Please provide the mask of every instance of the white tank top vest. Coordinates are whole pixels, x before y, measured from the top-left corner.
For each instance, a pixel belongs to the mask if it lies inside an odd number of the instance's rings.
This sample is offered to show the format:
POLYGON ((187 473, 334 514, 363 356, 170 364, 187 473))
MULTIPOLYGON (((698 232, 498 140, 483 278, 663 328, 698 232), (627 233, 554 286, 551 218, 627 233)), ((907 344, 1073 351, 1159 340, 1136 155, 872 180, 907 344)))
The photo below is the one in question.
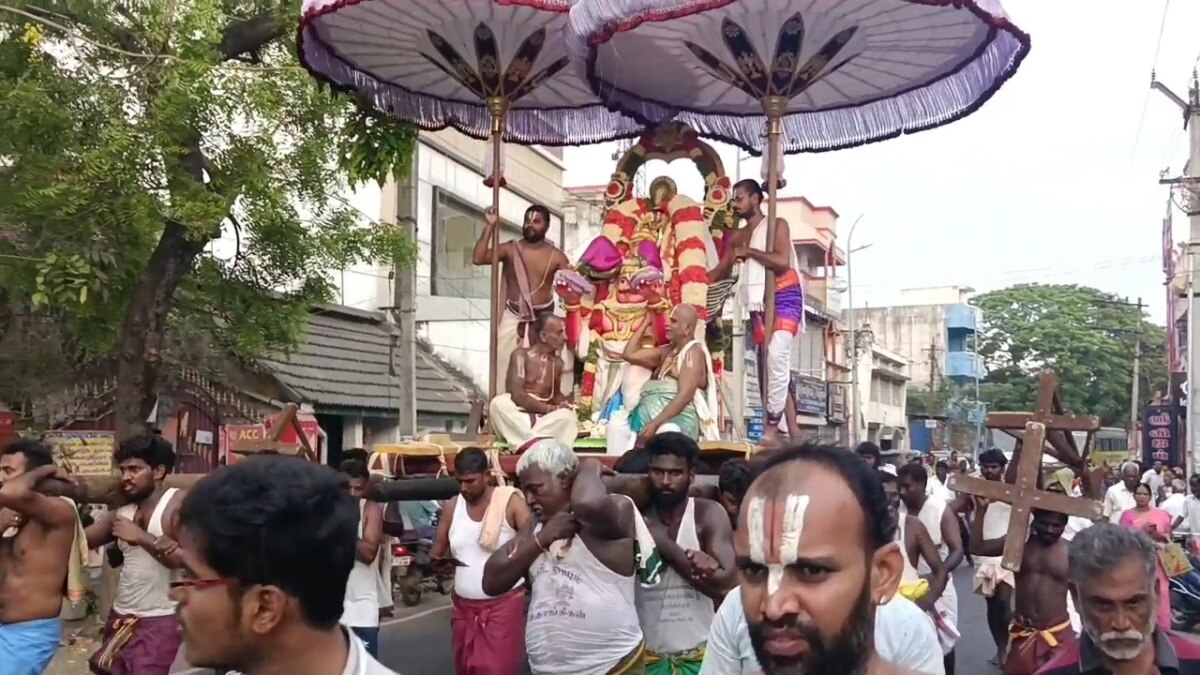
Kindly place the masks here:
POLYGON ((918 581, 920 577, 916 569, 912 563, 906 545, 906 527, 907 515, 901 514, 899 517, 897 540, 900 544, 904 565, 901 580, 902 584, 912 583, 918 581))
POLYGON ((539 675, 606 675, 642 642, 642 634, 634 598, 635 577, 617 574, 596 558, 578 535, 573 538, 562 560, 557 562, 544 553, 531 565, 532 595, 527 619, 526 648, 531 671, 539 675))
MULTIPOLYGON (((482 591, 482 579, 484 567, 492 552, 481 547, 478 542, 483 528, 483 522, 471 519, 464 499, 460 496, 455 499, 455 507, 450 524, 449 537, 450 550, 454 557, 466 566, 455 568, 454 591, 455 595, 467 599, 478 600, 492 598, 482 591)), ((516 532, 509 524, 506 517, 502 522, 496 548, 502 547, 516 536, 516 532)), ((514 588, 522 586, 524 579, 518 581, 514 588)))
MULTIPOLYGON (((690 650, 706 641, 715 614, 713 600, 697 590, 673 568, 664 566, 659 583, 651 587, 635 586, 635 596, 638 612, 648 649, 659 654, 668 654, 690 650)), ((684 550, 700 550, 700 545, 695 522, 694 499, 689 497, 675 542, 684 550)))
MULTIPOLYGON (((984 540, 990 540, 1006 537, 1008 530, 1011 513, 1011 505, 1000 502, 990 503, 984 516, 983 526, 984 540)), ((999 565, 1002 557, 980 556, 975 558, 977 563, 999 565)))
MULTIPOLYGON (((144 548, 118 540, 117 544, 123 555, 124 560, 119 574, 118 587, 112 608, 115 613, 139 617, 155 617, 173 615, 176 610, 176 603, 170 598, 170 584, 177 576, 177 572, 162 565, 144 548)), ((166 488, 148 521, 146 531, 155 538, 163 536, 162 516, 170 502, 177 492, 176 488, 166 488)), ((115 516, 135 521, 137 504, 128 504, 117 509, 115 516)))
MULTIPOLYGON (((344 626, 365 628, 377 627, 379 623, 378 564, 381 556, 377 554, 375 562, 369 565, 356 559, 347 581, 341 622, 344 626)), ((360 500, 360 516, 357 535, 361 538, 363 528, 362 517, 366 501, 360 500)))

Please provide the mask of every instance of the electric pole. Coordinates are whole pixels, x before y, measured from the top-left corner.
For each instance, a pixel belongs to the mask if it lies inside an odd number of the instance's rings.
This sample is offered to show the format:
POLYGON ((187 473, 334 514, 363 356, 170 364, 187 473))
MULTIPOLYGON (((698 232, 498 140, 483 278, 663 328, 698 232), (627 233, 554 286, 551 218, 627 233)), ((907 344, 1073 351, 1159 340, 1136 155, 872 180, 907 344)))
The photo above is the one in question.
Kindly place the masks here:
POLYGON ((1138 438, 1139 399, 1140 362, 1142 333, 1143 311, 1143 300, 1139 297, 1136 305, 1137 317, 1137 327, 1134 335, 1133 376, 1131 391, 1130 431, 1133 438, 1138 438))
MULTIPOLYGON (((1197 80, 1197 75, 1194 70, 1186 101, 1174 93, 1165 85, 1157 81, 1152 72, 1151 86, 1168 98, 1179 107, 1182 113, 1184 127, 1189 131, 1189 161, 1182 177, 1165 179, 1161 183, 1184 188, 1180 192, 1186 196, 1183 206, 1186 210, 1190 221, 1188 241, 1189 253, 1193 252, 1195 246, 1200 245, 1200 84, 1197 80)), ((1196 399, 1197 379, 1189 369, 1187 380, 1187 397, 1188 401, 1186 426, 1189 443, 1187 460, 1190 466, 1195 466, 1200 458, 1197 453, 1195 427, 1197 420, 1194 403, 1196 399)), ((1189 365, 1200 347, 1200 337, 1193 331, 1189 331, 1188 338, 1189 365)), ((1189 323, 1200 309, 1193 291, 1188 293, 1187 308, 1189 323)), ((1188 289, 1195 289, 1197 278, 1196 265, 1189 265, 1188 276, 1188 289)))
MULTIPOLYGON (((415 320, 416 304, 416 265, 402 267, 396 265, 392 273, 394 299, 392 305, 381 309, 389 311, 395 322, 398 334, 392 353, 392 371, 389 375, 397 384, 398 442, 416 436, 416 324, 415 320)), ((385 201, 381 221, 393 223, 413 241, 417 241, 417 227, 418 163, 414 154, 412 165, 408 178, 394 180, 395 198, 387 201, 385 189, 385 201)))

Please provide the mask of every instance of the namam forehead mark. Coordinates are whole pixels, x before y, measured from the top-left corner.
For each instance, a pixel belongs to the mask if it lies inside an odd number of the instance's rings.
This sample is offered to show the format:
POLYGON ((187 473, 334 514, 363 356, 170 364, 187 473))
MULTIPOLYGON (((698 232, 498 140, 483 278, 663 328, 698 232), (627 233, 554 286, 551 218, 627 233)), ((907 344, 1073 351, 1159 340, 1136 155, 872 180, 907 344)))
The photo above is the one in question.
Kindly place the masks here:
POLYGON ((771 497, 757 495, 750 498, 747 517, 748 539, 751 561, 767 566, 768 576, 768 593, 773 594, 781 587, 786 567, 795 564, 799 557, 799 548, 810 498, 807 494, 785 489, 782 493, 771 497))

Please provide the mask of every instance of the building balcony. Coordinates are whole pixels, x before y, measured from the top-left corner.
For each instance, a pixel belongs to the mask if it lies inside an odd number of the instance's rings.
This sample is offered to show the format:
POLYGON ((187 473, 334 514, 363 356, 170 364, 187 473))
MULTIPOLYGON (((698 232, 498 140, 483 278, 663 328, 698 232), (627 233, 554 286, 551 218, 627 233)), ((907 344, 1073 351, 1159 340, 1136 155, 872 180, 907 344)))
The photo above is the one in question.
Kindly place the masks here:
POLYGON ((801 279, 807 305, 827 314, 838 316, 842 309, 842 293, 835 288, 842 281, 836 278, 816 276, 806 272, 801 272, 801 279))
POLYGON ((961 351, 952 351, 945 354, 945 372, 948 377, 955 379, 983 379, 985 375, 982 360, 973 353, 961 351))
POLYGON ((979 315, 977 308, 967 305, 958 304, 947 306, 945 314, 945 322, 948 330, 956 330, 973 332, 977 330, 979 315))
POLYGON ((945 312, 945 323, 948 330, 952 330, 969 331, 973 332, 977 330, 979 319, 979 310, 969 305, 962 304, 948 305, 945 312))

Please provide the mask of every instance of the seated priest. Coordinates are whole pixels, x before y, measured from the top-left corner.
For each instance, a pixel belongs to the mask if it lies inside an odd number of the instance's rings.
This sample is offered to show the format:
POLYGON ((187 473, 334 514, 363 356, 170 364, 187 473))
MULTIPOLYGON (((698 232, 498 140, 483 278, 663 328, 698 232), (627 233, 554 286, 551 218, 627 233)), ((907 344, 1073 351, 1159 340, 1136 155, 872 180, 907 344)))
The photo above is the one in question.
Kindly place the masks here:
POLYGON ((716 384, 712 375, 712 359, 703 341, 695 338, 698 313, 692 305, 680 304, 673 308, 668 324, 669 344, 657 347, 641 348, 642 334, 649 322, 644 322, 628 342, 623 355, 625 362, 651 370, 653 377, 642 390, 638 401, 630 414, 630 429, 636 433, 639 447, 660 431, 678 431, 695 440, 719 440, 717 421, 716 384))
POLYGON ((578 423, 575 411, 567 397, 561 390, 563 363, 561 355, 566 339, 563 320, 552 313, 546 312, 537 316, 534 325, 533 343, 527 348, 518 348, 510 358, 506 378, 506 392, 492 399, 488 410, 494 431, 503 436, 512 448, 521 452, 538 439, 554 439, 569 447, 573 446, 578 434, 578 423))

